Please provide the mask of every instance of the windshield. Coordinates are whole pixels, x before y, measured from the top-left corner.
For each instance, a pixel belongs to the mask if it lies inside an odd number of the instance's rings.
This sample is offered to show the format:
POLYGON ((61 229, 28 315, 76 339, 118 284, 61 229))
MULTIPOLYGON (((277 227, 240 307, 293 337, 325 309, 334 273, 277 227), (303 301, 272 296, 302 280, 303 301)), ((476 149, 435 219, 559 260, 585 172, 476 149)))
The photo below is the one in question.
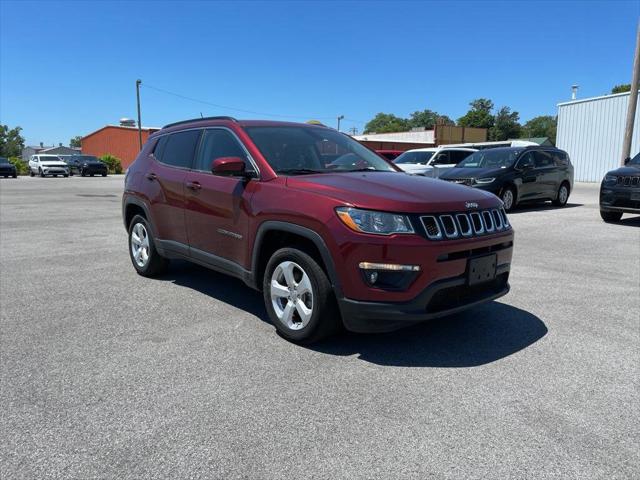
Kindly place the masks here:
POLYGON ((56 156, 40 156, 39 158, 40 162, 58 162, 62 160, 58 157, 56 156))
POLYGON ((74 156, 70 156, 69 160, 84 162, 96 162, 100 160, 97 157, 88 155, 72 155, 74 156))
POLYGON ((515 161, 522 150, 518 149, 489 149, 487 150, 481 150, 474 153, 469 156, 457 165, 458 168, 505 168, 511 166, 515 161))
POLYGON ((402 154, 395 159, 394 163, 399 164, 426 164, 431 158, 435 152, 427 151, 409 151, 402 154))
POLYGON ((0 164, 7 164, 9 163, 8 159, 4 157, 0 157, 0 164))
POLYGON ((279 174, 292 175, 315 173, 341 172, 369 170, 374 171, 395 172, 395 169, 379 156, 348 136, 327 128, 320 127, 273 126, 275 127, 245 127, 246 131, 275 172, 279 174))
POLYGON ((628 165, 640 165, 640 153, 638 153, 626 164, 628 165))

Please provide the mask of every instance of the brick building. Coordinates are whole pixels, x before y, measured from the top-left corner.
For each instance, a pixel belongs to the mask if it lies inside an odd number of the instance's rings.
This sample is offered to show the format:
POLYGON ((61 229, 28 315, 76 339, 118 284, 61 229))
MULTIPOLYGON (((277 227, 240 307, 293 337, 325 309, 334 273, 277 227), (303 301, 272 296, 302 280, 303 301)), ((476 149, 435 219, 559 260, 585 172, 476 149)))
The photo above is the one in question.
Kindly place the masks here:
MULTIPOLYGON (((139 146, 138 131, 137 127, 118 125, 108 125, 83 137, 81 141, 82 153, 88 155, 103 156, 101 155, 110 154, 118 157, 121 161, 123 169, 126 169, 135 159, 140 150, 139 146)), ((142 127, 142 142, 145 143, 149 136, 160 128, 142 127)))

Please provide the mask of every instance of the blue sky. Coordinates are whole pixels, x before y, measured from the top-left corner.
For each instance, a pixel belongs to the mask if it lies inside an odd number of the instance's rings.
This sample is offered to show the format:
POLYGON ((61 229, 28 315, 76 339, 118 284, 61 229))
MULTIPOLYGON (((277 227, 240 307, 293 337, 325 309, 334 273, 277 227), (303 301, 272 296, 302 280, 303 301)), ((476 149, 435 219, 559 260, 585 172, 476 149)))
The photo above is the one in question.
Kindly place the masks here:
POLYGON ((156 126, 201 115, 233 115, 239 118, 275 118, 263 114, 289 115, 301 121, 316 117, 334 126, 336 115, 345 115, 344 128, 359 128, 379 111, 403 116, 426 107, 456 119, 467 111, 469 101, 482 96, 520 112, 521 122, 541 114, 555 114, 557 102, 569 99, 571 83, 580 84, 579 97, 605 95, 615 83, 629 83, 640 1, 510 2, 143 2, 16 2, 0 0, 0 123, 22 126, 28 143, 67 143, 72 136, 85 134, 125 116, 135 118, 135 79, 142 78, 143 125, 156 126), (152 86, 208 102, 261 113, 237 112, 168 95, 144 86, 152 86))

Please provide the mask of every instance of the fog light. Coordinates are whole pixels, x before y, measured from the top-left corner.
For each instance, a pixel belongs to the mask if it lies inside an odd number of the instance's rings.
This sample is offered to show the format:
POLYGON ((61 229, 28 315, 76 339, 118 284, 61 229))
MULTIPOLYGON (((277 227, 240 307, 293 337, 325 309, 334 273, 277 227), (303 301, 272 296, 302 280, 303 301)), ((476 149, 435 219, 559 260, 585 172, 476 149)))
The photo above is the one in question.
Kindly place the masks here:
POLYGON ((410 285, 417 276, 421 266, 384 263, 361 262, 359 265, 364 281, 371 287, 387 290, 404 290, 410 285))

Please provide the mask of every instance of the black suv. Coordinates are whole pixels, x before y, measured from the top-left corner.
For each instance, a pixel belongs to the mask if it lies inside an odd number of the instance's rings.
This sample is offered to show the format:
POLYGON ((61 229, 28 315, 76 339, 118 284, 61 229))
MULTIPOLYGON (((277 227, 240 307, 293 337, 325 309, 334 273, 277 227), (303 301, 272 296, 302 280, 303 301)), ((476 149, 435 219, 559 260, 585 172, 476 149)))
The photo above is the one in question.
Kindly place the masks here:
POLYGON ((534 146, 530 147, 516 147, 496 148, 477 151, 451 169, 444 172, 439 179, 466 185, 491 192, 500 197, 504 204, 504 209, 510 212, 519 202, 552 200, 555 205, 563 206, 567 203, 573 184, 574 170, 567 153, 557 148, 534 146))
POLYGON ((605 176, 601 184, 600 195, 600 213, 603 220, 607 222, 619 221, 624 213, 631 213, 640 214, 640 152, 632 159, 628 158, 625 162, 625 166, 619 168, 608 172, 605 176))
POLYGON ((108 169, 107 165, 96 157, 91 155, 61 155, 60 157, 68 164, 71 175, 76 173, 82 176, 88 175, 93 176, 97 174, 107 177, 108 169))
POLYGON ((17 179, 17 170, 16 166, 9 162, 8 158, 0 157, 0 176, 6 178, 10 176, 17 179))

